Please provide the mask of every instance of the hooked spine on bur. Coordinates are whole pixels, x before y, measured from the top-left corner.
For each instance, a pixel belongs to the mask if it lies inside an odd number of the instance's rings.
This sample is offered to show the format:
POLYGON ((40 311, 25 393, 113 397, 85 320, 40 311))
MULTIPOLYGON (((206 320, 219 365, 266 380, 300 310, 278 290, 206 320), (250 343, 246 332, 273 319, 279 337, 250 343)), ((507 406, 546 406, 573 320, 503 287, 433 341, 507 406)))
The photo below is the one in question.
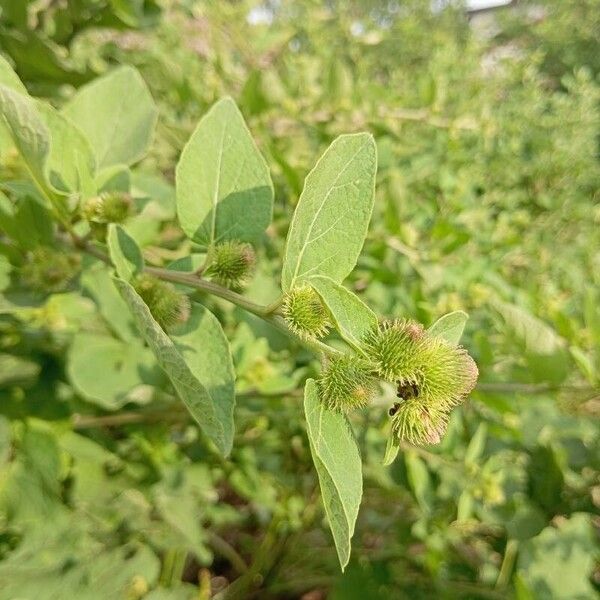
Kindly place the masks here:
POLYGON ((316 291, 311 287, 307 285, 292 289, 284 295, 282 306, 282 313, 288 325, 293 332, 300 337, 305 339, 320 338, 326 335, 329 331, 332 325, 329 313, 316 291))
POLYGON ((179 324, 184 323, 188 319, 191 308, 189 299, 185 294, 181 293, 171 284, 160 280, 150 275, 143 273, 134 280, 134 288, 148 307, 153 317, 163 330, 167 330, 179 324))
POLYGON ((206 271, 206 275, 211 277, 214 281, 226 287, 237 289, 241 288, 255 269, 256 257, 254 250, 250 244, 233 240, 216 244, 209 250, 209 266, 206 271))

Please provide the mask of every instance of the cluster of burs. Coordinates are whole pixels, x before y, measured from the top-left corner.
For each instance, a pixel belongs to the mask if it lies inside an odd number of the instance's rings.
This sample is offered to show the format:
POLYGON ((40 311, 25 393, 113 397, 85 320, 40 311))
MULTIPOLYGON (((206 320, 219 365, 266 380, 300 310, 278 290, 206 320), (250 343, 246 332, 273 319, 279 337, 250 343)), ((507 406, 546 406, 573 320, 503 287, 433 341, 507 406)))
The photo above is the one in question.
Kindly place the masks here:
MULTIPOLYGON (((392 429, 396 438, 416 444, 434 444, 439 442, 446 430, 450 411, 462 402, 475 386, 478 375, 477 366, 466 350, 428 332, 418 323, 408 320, 382 320, 365 335, 360 344, 354 351, 328 357, 318 382, 320 398, 330 409, 345 412, 367 406, 375 396, 381 380, 393 383, 397 389, 398 401, 389 412, 392 419, 392 429)), ((333 325, 329 312, 313 288, 307 285, 290 291, 284 298, 283 313, 290 328, 298 335, 307 339, 317 339, 326 335, 333 325)))

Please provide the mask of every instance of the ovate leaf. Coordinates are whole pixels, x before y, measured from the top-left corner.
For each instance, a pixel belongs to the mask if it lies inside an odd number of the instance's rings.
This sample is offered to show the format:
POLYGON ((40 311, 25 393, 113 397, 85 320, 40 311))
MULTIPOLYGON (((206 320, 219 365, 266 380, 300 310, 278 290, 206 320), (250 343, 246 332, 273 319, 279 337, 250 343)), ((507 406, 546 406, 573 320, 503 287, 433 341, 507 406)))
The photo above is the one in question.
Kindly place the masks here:
POLYGON ((376 148, 372 135, 361 133, 339 136, 326 151, 308 175, 288 233, 282 276, 282 286, 284 291, 291 289, 299 282, 315 275, 326 275, 339 284, 353 269, 364 242, 373 207, 376 169, 376 148))
POLYGON ((213 401, 217 418, 223 427, 224 437, 228 454, 233 441, 234 427, 233 414, 235 403, 234 378, 235 379, 233 364, 228 341, 218 320, 212 313, 203 306, 193 302, 189 317, 186 322, 170 331, 169 336, 182 356, 190 370, 202 383, 209 393, 213 401))
POLYGON ((111 260, 119 277, 125 281, 129 281, 143 270, 144 266, 144 260, 141 251, 133 238, 118 224, 111 223, 108 228, 107 239, 107 243, 111 260))
POLYGON ((428 331, 432 336, 441 337, 453 345, 458 345, 468 319, 468 315, 463 311, 458 310, 444 315, 429 327, 428 331))
POLYGON ((95 302, 108 327, 123 341, 133 340, 136 336, 133 324, 127 305, 117 290, 110 273, 113 270, 103 263, 99 262, 83 270, 80 280, 82 286, 95 302))
POLYGON ((156 322, 146 305, 130 284, 120 279, 115 279, 116 285, 130 309, 137 327, 155 355, 160 366, 166 373, 179 396, 206 435, 212 440, 223 455, 227 455, 232 444, 226 425, 219 420, 219 413, 211 396, 206 388, 194 374, 175 344, 156 322))
POLYGON ((386 447, 382 463, 384 466, 388 466, 394 462, 398 455, 400 447, 399 442, 397 436, 390 432, 386 443, 386 447))
POLYGON ((505 321, 507 328, 512 333, 512 338, 521 345, 526 363, 528 375, 538 381, 549 381, 558 383, 564 380, 568 374, 570 366, 570 360, 565 341, 547 324, 521 307, 506 302, 496 301, 492 304, 505 321))
POLYGON ((124 342, 109 336, 86 333, 75 334, 69 353, 67 364, 67 373, 73 386, 84 398, 106 409, 116 410, 131 399, 127 396, 135 387, 152 382, 150 377, 155 367, 153 354, 138 341, 124 342))
MULTIPOLYGON (((8 62, 0 55, 0 84, 6 86, 6 87, 22 94, 27 95, 27 90, 17 75, 13 70, 8 62)), ((0 118, 0 156, 12 146, 12 136, 4 123, 2 118, 0 118)))
POLYGON ((351 543, 362 495, 362 470, 360 453, 349 423, 344 415, 326 409, 319 400, 316 382, 309 378, 305 388, 304 404, 308 435, 313 459, 318 475, 323 501, 342 569, 346 567, 350 557, 351 543))
POLYGON ((310 278, 310 283, 319 295, 328 309, 342 338, 355 347, 360 347, 361 341, 370 330, 377 327, 378 321, 376 314, 353 293, 331 279, 324 276, 310 278))
POLYGON ((19 78, 6 59, 4 59, 0 54, 0 84, 12 89, 22 94, 27 95, 27 91, 24 85, 19 78))
POLYGON ((95 191, 94 179, 95 175, 95 159, 93 151, 89 142, 81 131, 63 115, 46 103, 38 102, 37 109, 49 132, 51 142, 45 167, 46 171, 46 176, 52 187, 63 193, 81 192, 85 198, 93 195, 95 191))
POLYGON ((80 88, 63 110, 64 114, 78 126, 90 142, 95 152, 98 168, 119 164, 130 165, 140 160, 146 153, 151 142, 156 124, 158 112, 147 86, 137 70, 128 66, 117 69, 80 88))
POLYGON ((225 98, 213 106, 200 122, 184 149, 177 166, 176 179, 177 211, 180 223, 186 235, 198 243, 207 246, 216 241, 234 239, 250 242, 256 241, 271 221, 273 197, 273 188, 268 168, 255 143, 237 107, 231 98, 225 98))
POLYGON ((589 579, 594 569, 594 555, 597 551, 594 529, 591 524, 588 515, 581 513, 574 513, 568 519, 562 518, 553 526, 546 527, 539 535, 521 544, 517 564, 517 572, 534 598, 550 598, 558 600, 582 600, 597 597, 589 579))
POLYGON ((28 96, 20 93, 0 83, 0 112, 3 118, 3 123, 10 134, 17 148, 37 185, 45 192, 49 192, 45 176, 45 165, 50 149, 50 135, 47 127, 39 114, 34 100, 28 96))

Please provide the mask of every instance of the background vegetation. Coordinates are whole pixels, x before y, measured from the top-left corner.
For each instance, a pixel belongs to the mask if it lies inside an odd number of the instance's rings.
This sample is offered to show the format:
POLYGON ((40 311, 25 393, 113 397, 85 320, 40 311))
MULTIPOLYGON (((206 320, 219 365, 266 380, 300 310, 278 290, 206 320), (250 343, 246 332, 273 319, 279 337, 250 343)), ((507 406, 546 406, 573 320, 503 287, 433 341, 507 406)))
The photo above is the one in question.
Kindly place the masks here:
POLYGON ((342 576, 320 503, 300 401, 302 382, 319 371, 315 357, 256 319, 221 301, 203 298, 221 320, 232 343, 237 378, 236 438, 230 460, 217 458, 150 359, 143 377, 127 368, 132 352, 139 361, 145 349, 118 341, 130 323, 105 294, 107 273, 92 257, 81 257, 83 272, 61 293, 31 293, 27 261, 49 234, 28 193, 24 168, 7 138, 0 137, 0 507, 0 599, 137 598, 178 600, 209 597, 334 599, 449 598, 587 599, 597 597, 600 587, 597 514, 600 503, 600 167, 600 1, 540 0, 471 23, 460 6, 417 1, 253 1, 73 0, 68 2, 0 0, 0 50, 33 94, 62 107, 80 86, 121 63, 138 67, 159 107, 159 124, 150 154, 130 170, 130 186, 140 212, 126 223, 150 264, 163 265, 191 253, 174 216, 174 165, 196 122, 223 95, 234 96, 271 168, 275 184, 275 215, 247 295, 264 304, 276 297, 285 234, 306 173, 336 134, 365 130, 375 134, 379 157, 376 208, 367 243, 350 283, 379 314, 407 316, 428 324, 449 310, 464 309, 471 315, 463 342, 480 365, 480 383, 469 401, 453 415, 448 433, 439 447, 404 448, 391 467, 382 467, 392 391, 383 391, 377 409, 352 416, 364 461, 365 489, 350 565, 342 576))

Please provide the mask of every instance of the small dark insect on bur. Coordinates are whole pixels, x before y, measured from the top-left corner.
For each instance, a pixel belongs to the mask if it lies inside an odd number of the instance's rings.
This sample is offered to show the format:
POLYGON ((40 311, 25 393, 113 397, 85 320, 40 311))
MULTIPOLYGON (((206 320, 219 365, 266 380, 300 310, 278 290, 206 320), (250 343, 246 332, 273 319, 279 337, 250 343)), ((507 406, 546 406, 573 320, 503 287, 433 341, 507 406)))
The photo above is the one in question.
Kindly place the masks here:
POLYGON ((399 383, 397 387, 397 397, 401 399, 406 400, 418 397, 419 393, 419 390, 416 384, 412 383, 405 384, 399 383))
MULTIPOLYGON (((419 390, 416 384, 412 383, 405 384, 399 383, 397 387, 397 394, 396 394, 399 399, 404 401, 410 399, 418 397, 419 393, 419 390)), ((401 405, 398 401, 388 411, 389 416, 392 417, 396 414, 401 405)))

